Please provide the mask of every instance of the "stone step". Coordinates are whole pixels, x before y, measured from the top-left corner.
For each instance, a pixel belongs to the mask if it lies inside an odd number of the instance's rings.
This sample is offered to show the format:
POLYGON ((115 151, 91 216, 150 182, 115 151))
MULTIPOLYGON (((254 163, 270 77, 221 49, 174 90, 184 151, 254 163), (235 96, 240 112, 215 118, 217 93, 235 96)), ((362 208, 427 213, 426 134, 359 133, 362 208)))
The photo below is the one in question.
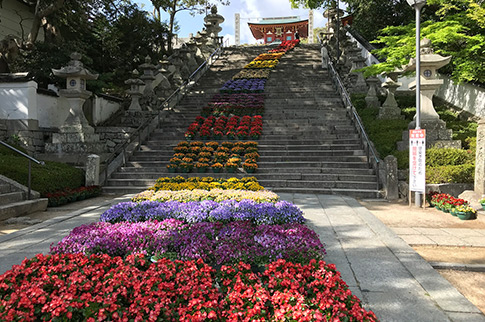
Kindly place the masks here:
POLYGON ((11 186, 7 184, 0 184, 0 194, 11 192, 11 186))
POLYGON ((0 194, 0 205, 5 205, 11 203, 22 201, 24 198, 23 193, 21 192, 6 192, 8 193, 4 193, 0 194))
POLYGON ((343 155, 335 154, 337 155, 319 155, 321 154, 313 155, 278 155, 270 156, 264 155, 259 158, 258 164, 262 164, 271 162, 276 163, 280 163, 307 162, 316 162, 314 163, 323 162, 352 162, 350 163, 359 162, 367 162, 367 157, 362 155, 348 155, 348 153, 344 153, 343 155))
MULTIPOLYGON (((256 176, 260 180, 264 180, 271 181, 269 180, 283 181, 287 180, 314 181, 320 182, 321 181, 331 181, 352 182, 354 181, 371 183, 376 184, 376 177, 371 174, 344 174, 338 173, 314 174, 294 173, 296 172, 286 173, 281 173, 277 174, 273 173, 263 173, 259 172, 250 175, 256 176)), ((176 174, 162 172, 158 169, 155 168, 154 171, 149 172, 139 171, 121 171, 112 175, 111 179, 117 179, 132 180, 141 179, 150 181, 150 180, 154 181, 162 176, 171 176, 176 174)), ((210 169, 205 173, 192 173, 190 174, 195 175, 218 177, 230 174, 228 173, 213 173, 210 169)))
POLYGON ((267 180, 258 178, 258 182, 265 187, 272 187, 273 189, 280 188, 305 188, 305 187, 310 189, 315 188, 320 188, 330 189, 334 188, 341 189, 352 187, 352 189, 361 190, 371 190, 377 187, 377 182, 342 181, 323 181, 309 180, 309 181, 285 179, 283 180, 267 180))
POLYGON ((288 157, 301 159, 303 156, 307 161, 306 157, 318 157, 341 156, 362 156, 366 153, 362 150, 347 150, 343 149, 337 150, 300 150, 292 151, 270 150, 260 149, 258 152, 262 159, 267 160, 267 158, 273 158, 278 157, 283 158, 288 157))
MULTIPOLYGON (((341 168, 369 168, 368 163, 361 161, 345 161, 341 160, 321 161, 313 161, 315 162, 307 161, 276 161, 274 162, 270 161, 266 161, 262 160, 258 162, 258 167, 262 169, 267 168, 265 167, 272 168, 278 167, 285 168, 299 169, 304 168, 341 168)), ((363 159, 366 157, 360 157, 363 159)))
POLYGON ((331 188, 312 188, 304 187, 306 188, 284 187, 274 187, 266 186, 264 187, 276 193, 301 193, 306 194, 311 193, 320 194, 324 194, 343 195, 361 199, 371 199, 382 198, 380 191, 376 190, 347 189, 331 188))
POLYGON ((0 206, 0 220, 4 220, 13 217, 15 217, 35 212, 39 211, 43 211, 47 208, 48 200, 47 198, 39 198, 41 199, 19 201, 5 205, 0 206))

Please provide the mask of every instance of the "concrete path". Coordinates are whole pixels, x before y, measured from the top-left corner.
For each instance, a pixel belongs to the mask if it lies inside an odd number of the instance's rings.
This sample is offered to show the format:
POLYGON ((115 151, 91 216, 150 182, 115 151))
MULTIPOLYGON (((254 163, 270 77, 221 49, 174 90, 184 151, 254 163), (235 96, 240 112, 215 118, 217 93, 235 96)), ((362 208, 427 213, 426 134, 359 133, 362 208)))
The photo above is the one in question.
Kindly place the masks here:
MULTIPOLYGON (((425 261, 402 239, 353 198, 333 195, 298 194, 280 194, 281 198, 294 203, 303 210, 310 226, 318 233, 325 244, 328 253, 327 262, 336 264, 343 278, 352 290, 363 302, 367 309, 373 310, 381 321, 485 321, 485 316, 425 261)), ((67 235, 71 229, 82 224, 97 221, 100 215, 113 204, 128 200, 130 195, 119 198, 60 216, 4 236, 0 236, 0 273, 4 272, 27 257, 32 257, 38 253, 47 253, 51 243, 57 242, 67 235)))

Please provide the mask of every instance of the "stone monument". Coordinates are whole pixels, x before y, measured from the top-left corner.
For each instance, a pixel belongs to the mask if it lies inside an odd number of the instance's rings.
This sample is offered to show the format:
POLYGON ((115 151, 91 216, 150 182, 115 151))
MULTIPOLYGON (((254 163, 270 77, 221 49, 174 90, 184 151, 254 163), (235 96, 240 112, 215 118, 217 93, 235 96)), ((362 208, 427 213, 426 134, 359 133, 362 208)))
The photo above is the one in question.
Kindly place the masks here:
POLYGON ((83 56, 79 53, 75 52, 70 55, 71 60, 68 65, 59 69, 52 69, 54 75, 66 79, 66 89, 61 89, 59 93, 61 97, 65 97, 69 104, 69 113, 59 130, 59 133, 53 133, 52 139, 52 143, 47 143, 45 148, 47 153, 101 153, 106 151, 106 145, 100 142, 98 134, 95 134, 94 128, 90 126, 85 116, 82 108, 84 103, 92 94, 91 92, 86 90, 86 81, 97 79, 98 75, 90 72, 85 68, 80 60, 83 56))

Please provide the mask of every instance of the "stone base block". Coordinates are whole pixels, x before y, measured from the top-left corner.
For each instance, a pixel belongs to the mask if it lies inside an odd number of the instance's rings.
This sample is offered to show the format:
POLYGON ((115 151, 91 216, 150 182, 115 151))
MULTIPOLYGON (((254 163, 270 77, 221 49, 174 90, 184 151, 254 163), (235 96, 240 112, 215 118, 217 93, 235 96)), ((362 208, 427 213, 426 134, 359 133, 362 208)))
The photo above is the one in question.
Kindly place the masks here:
POLYGON ((52 143, 56 144, 69 143, 95 143, 99 142, 99 136, 98 134, 94 134, 78 132, 73 132, 69 133, 54 133, 52 137, 52 143))
MULTIPOLYGON (((426 147, 429 148, 433 147, 446 148, 454 148, 461 149, 461 141, 457 140, 452 140, 452 130, 447 129, 444 121, 438 119, 431 121, 421 121, 421 128, 426 129, 426 147)), ((402 140, 397 143, 398 150, 404 150, 408 149, 409 145, 409 131, 404 131, 402 136, 402 140)), ((409 124, 409 129, 415 129, 415 123, 414 121, 409 124)))
POLYGON ((62 153, 71 154, 71 153, 75 154, 80 153, 104 153, 107 151, 106 144, 101 142, 70 142, 68 143, 46 143, 45 150, 46 153, 62 153))
POLYGON ((390 120, 395 119, 404 119, 404 115, 401 115, 401 109, 397 107, 392 108, 390 107, 385 107, 383 106, 379 111, 378 119, 386 119, 390 120))
POLYGON ((380 107, 380 103, 378 98, 375 96, 373 97, 365 97, 366 105, 368 107, 380 107))

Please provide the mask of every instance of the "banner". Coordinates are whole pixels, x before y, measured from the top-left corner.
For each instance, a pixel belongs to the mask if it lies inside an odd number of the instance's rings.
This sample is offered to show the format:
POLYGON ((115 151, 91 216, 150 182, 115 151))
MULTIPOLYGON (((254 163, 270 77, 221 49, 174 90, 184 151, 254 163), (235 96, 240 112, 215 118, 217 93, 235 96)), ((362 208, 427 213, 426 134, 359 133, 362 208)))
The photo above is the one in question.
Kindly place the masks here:
POLYGON ((413 191, 425 193, 425 164, 426 142, 426 134, 425 129, 421 129, 417 130, 409 130, 409 168, 410 172, 409 179, 410 191, 413 191))

